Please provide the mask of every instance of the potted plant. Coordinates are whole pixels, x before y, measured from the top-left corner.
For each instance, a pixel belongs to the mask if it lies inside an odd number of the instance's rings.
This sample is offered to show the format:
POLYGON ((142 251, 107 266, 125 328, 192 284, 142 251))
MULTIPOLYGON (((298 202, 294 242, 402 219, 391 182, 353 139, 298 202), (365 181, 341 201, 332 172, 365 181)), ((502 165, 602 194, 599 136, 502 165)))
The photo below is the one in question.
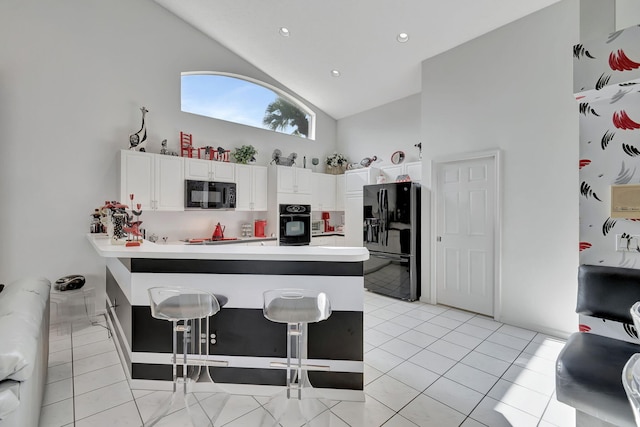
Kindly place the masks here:
POLYGON ((348 161, 344 155, 340 153, 335 152, 326 158, 326 165, 327 173, 332 174, 341 174, 345 171, 348 161))
POLYGON ((255 161, 255 156, 257 153, 257 151, 253 145, 243 145, 240 147, 234 149, 232 155, 237 163, 246 164, 251 161, 255 161))

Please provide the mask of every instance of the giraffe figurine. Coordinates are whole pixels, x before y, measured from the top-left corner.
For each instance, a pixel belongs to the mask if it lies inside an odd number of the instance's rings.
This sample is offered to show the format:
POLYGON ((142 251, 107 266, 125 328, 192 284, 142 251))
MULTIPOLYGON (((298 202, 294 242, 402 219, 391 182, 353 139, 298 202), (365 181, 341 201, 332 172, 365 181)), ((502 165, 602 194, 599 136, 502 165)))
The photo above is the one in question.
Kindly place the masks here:
POLYGON ((145 121, 145 116, 148 111, 144 106, 139 109, 142 111, 142 123, 141 127, 139 131, 129 136, 130 150, 145 152, 146 151, 147 137, 147 131, 145 121))

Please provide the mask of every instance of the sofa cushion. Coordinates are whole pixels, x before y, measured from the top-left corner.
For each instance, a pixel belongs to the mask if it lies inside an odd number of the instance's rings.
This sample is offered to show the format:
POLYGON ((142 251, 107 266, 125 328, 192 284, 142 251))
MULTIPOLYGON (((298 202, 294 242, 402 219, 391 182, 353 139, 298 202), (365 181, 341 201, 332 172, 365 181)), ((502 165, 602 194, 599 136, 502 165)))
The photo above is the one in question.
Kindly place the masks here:
POLYGON ((20 403, 19 400, 19 383, 11 380, 0 382, 0 420, 4 419, 11 413, 17 409, 20 403))
POLYGON ((575 333, 570 336, 558 357, 556 368, 556 394, 559 401, 574 407, 578 410, 618 426, 635 426, 634 416, 622 384, 621 376, 624 365, 633 354, 640 352, 640 345, 594 334, 586 333, 575 333))
POLYGON ((6 286, 4 290, 0 295, 0 344, 0 381, 7 379, 22 381, 29 379, 33 371, 43 316, 47 311, 46 306, 49 300, 50 282, 46 279, 21 279, 6 286))

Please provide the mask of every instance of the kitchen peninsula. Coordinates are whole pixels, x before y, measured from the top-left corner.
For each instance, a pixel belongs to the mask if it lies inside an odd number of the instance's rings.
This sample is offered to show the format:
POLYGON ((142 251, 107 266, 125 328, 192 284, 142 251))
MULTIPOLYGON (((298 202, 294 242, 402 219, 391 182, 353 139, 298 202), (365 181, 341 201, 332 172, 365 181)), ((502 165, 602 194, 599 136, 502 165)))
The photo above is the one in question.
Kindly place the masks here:
POLYGON ((113 246, 105 235, 89 235, 88 240, 99 255, 106 258, 106 309, 133 388, 167 388, 171 379, 171 323, 151 318, 147 289, 155 286, 186 287, 206 290, 215 294, 225 305, 210 320, 211 333, 216 333, 215 342, 209 346, 210 360, 222 361, 226 366, 208 368, 214 381, 227 384, 230 391, 241 393, 270 393, 270 386, 285 386, 285 370, 270 366, 272 362, 286 362, 286 325, 271 322, 263 317, 263 291, 282 288, 304 288, 324 291, 329 297, 333 311, 328 320, 308 325, 308 363, 329 368, 308 372, 311 383, 328 397, 346 400, 363 400, 363 326, 364 292, 363 263, 368 257, 368 251, 361 247, 261 246, 156 244, 146 241, 139 247, 113 246))

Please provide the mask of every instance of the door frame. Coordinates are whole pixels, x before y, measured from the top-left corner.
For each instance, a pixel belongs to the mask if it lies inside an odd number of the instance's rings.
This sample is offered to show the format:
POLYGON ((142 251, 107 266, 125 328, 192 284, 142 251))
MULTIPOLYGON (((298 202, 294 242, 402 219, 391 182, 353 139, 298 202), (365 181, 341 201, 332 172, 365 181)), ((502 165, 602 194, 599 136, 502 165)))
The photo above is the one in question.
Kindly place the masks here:
POLYGON ((440 195, 440 188, 438 178, 438 171, 441 166, 450 163, 480 159, 493 159, 495 171, 494 237, 494 278, 495 282, 493 318, 498 321, 501 317, 501 289, 502 285, 501 274, 501 259, 502 203, 502 165, 500 148, 482 151, 462 153, 437 157, 431 160, 431 237, 431 249, 430 298, 430 303, 437 304, 436 270, 438 267, 436 263, 437 237, 438 224, 437 219, 437 212, 440 195))

